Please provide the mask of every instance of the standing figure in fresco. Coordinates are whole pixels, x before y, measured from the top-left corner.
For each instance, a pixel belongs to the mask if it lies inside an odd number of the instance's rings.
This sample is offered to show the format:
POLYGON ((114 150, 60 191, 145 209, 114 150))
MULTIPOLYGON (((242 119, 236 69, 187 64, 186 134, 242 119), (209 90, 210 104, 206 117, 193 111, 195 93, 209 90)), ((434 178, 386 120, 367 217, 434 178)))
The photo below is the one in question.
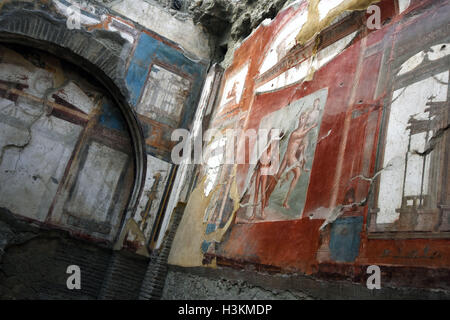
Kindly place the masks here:
POLYGON ((275 144, 278 141, 274 141, 271 137, 272 131, 269 134, 269 142, 268 146, 259 159, 255 169, 255 189, 253 207, 253 213, 249 220, 254 220, 256 217, 256 210, 258 206, 259 194, 261 197, 261 212, 260 216, 264 221, 266 219, 265 208, 266 208, 269 196, 267 194, 268 178, 268 174, 273 164, 278 165, 279 161, 276 157, 277 155, 275 151, 275 144))
POLYGON ((307 134, 313 129, 318 126, 317 121, 320 114, 318 107, 319 107, 320 100, 316 99, 312 110, 300 116, 299 120, 299 124, 296 130, 293 131, 289 139, 287 149, 283 161, 276 177, 277 182, 284 173, 286 182, 289 177, 289 173, 292 172, 293 176, 288 192, 283 203, 283 208, 290 209, 288 203, 291 193, 296 186, 302 174, 305 170, 305 165, 307 161, 305 153, 308 147, 308 143, 307 134))

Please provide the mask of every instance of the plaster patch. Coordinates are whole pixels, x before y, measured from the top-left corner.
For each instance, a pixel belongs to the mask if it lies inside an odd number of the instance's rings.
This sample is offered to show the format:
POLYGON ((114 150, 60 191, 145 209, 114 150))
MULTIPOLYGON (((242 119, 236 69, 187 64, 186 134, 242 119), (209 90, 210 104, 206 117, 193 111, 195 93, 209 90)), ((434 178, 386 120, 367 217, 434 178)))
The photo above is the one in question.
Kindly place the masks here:
MULTIPOLYGON (((81 25, 87 25, 87 26, 99 24, 101 22, 106 19, 106 15, 99 16, 94 12, 87 11, 89 8, 82 7, 79 3, 73 0, 52 0, 58 12, 66 17, 70 17, 73 13, 73 8, 76 8, 80 10, 80 14, 79 16, 81 25)), ((91 4, 90 4, 90 10, 95 11, 95 7, 91 4)))
POLYGON ((164 9, 159 7, 155 4, 142 0, 123 0, 112 4, 111 9, 119 13, 140 24, 146 28, 163 36, 177 43, 187 51, 190 52, 189 56, 193 56, 208 60, 210 55, 210 41, 207 34, 203 31, 201 27, 193 23, 192 19, 187 19, 183 21, 177 19, 164 9))
POLYGON ((426 58, 431 61, 434 61, 450 55, 450 43, 443 43, 438 45, 432 46, 429 50, 420 52, 411 57, 406 61, 402 65, 400 69, 396 75, 402 75, 412 71, 422 64, 426 58))
POLYGON ((260 74, 264 73, 277 64, 288 52, 291 49, 295 46, 296 42, 296 36, 298 32, 298 28, 303 26, 307 19, 307 11, 302 11, 289 21, 276 36, 275 39, 268 50, 265 57, 260 69, 260 74))

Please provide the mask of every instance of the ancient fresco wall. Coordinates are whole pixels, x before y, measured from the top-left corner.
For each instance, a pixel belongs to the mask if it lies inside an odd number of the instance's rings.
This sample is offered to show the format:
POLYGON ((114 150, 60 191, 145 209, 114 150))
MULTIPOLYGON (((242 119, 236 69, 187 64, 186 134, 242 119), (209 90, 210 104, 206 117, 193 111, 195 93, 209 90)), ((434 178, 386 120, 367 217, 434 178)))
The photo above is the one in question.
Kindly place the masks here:
MULTIPOLYGON (((370 14, 344 7, 336 0, 331 7, 314 0, 313 18, 307 1, 299 1, 278 14, 274 21, 264 21, 235 52, 233 63, 226 71, 211 127, 222 133, 208 139, 207 148, 217 150, 213 158, 206 162, 196 188, 192 194, 174 242, 169 262, 179 266, 222 265, 244 268, 250 264, 262 270, 302 272, 326 275, 330 273, 356 277, 367 264, 398 266, 403 268, 422 267, 448 268, 450 264, 448 241, 448 111, 448 46, 449 36, 447 27, 450 8, 449 1, 400 1, 387 0, 376 3, 381 13, 379 27, 367 27, 370 14), (226 130, 257 130, 262 128, 278 130, 276 135, 270 132, 262 149, 241 134, 234 152, 245 157, 245 163, 227 163, 220 160, 226 157, 226 130), (264 175, 261 170, 276 162, 276 170, 264 175), (313 21, 310 37, 302 26, 313 21)), ((373 1, 353 1, 352 6, 365 10, 373 1)))
MULTIPOLYGON (((16 189, 3 187, 2 195, 5 207, 18 214, 49 223, 68 226, 88 233, 94 237, 115 242, 115 248, 123 247, 146 256, 160 233, 164 236, 165 230, 160 228, 176 174, 176 166, 171 162, 172 132, 179 128, 189 129, 194 117, 209 62, 209 45, 201 31, 190 22, 167 15, 160 19, 173 28, 186 31, 189 26, 196 32, 190 36, 200 42, 186 45, 189 38, 160 27, 147 30, 147 23, 140 24, 153 15, 163 12, 162 8, 143 2, 148 10, 142 14, 126 9, 138 7, 135 3, 122 3, 112 7, 94 1, 60 0, 36 2, 10 0, 0 4, 0 12, 6 14, 15 10, 29 10, 65 25, 68 37, 80 31, 89 34, 120 56, 123 65, 117 66, 118 74, 114 74, 124 86, 125 99, 139 120, 145 140, 146 173, 136 211, 124 212, 135 173, 132 146, 126 123, 112 99, 99 100, 97 95, 73 82, 56 68, 47 71, 45 65, 47 57, 42 58, 41 67, 30 69, 30 62, 17 66, 14 60, 2 67, 3 80, 19 85, 14 90, 24 91, 26 97, 23 108, 31 108, 27 104, 38 105, 51 93, 49 104, 74 105, 76 110, 54 108, 56 115, 49 125, 46 117, 48 108, 39 108, 9 121, 0 142, 6 146, 4 179, 18 185, 16 189), (29 167, 34 165, 36 157, 41 166, 24 184, 24 178, 10 174, 19 168, 16 162, 17 157, 29 167), (29 193, 36 200, 28 202, 15 200, 29 193), (9 147, 10 144, 27 145, 23 152, 9 147), (38 79, 36 90, 25 81, 38 79), (28 138, 31 134, 42 137, 40 141, 28 138), (69 116, 76 120, 62 121, 58 118, 69 116), (46 121, 36 120, 41 115, 46 121), (33 88, 25 90, 25 84, 33 88), (29 97, 31 89, 35 96, 29 97)), ((8 114, 14 103, 5 100, 2 104, 8 114)), ((3 87, 5 97, 13 94, 3 87)), ((92 77, 86 74, 83 81, 89 82, 92 77)), ((103 53, 99 52, 95 59, 101 60, 103 53)), ((72 67, 70 75, 76 74, 76 67, 72 67)), ((90 44, 80 43, 82 47, 90 44)))

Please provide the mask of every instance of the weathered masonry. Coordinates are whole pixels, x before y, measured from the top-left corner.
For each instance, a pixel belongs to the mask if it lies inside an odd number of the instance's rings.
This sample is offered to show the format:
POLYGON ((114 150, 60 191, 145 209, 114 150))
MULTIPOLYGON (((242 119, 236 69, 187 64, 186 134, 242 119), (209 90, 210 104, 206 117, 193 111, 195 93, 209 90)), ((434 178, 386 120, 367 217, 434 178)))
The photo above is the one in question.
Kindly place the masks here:
POLYGON ((290 299, 381 298, 450 298, 450 89, 450 0, 371 0, 154 1, 3 0, 0 4, 0 299, 290 299), (81 290, 68 290, 66 269, 72 264, 81 267, 84 281, 81 290), (188 141, 203 150, 200 162, 197 148, 183 149, 181 162, 174 160, 179 132, 189 132, 188 141), (380 266, 382 289, 370 291, 366 286, 368 266, 380 266))

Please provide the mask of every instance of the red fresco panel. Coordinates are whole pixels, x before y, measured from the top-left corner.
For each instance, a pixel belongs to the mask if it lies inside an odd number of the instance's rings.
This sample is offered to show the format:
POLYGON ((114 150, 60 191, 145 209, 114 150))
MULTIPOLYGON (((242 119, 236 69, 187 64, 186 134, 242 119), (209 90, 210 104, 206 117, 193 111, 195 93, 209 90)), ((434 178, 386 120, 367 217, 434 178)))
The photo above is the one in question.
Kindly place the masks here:
MULTIPOLYGON (((256 96, 246 129, 257 129, 260 120, 264 116, 320 89, 328 87, 329 92, 321 127, 319 137, 325 136, 331 129, 332 133, 318 145, 311 174, 304 216, 309 212, 320 207, 328 207, 333 188, 335 171, 343 124, 350 92, 353 86, 356 67, 354 61, 358 59, 360 43, 357 43, 339 56, 331 63, 314 74, 314 81, 295 86, 273 93, 260 94, 256 96)), ((230 258, 256 257, 256 262, 285 267, 298 267, 305 271, 314 263, 319 240, 319 228, 323 221, 308 219, 284 222, 269 222, 252 225, 241 225, 233 226, 230 236, 223 248, 223 255, 230 258), (303 243, 301 251, 297 245, 292 246, 291 243, 303 243), (290 241, 282 241, 280 237, 288 238, 290 241), (245 244, 251 243, 252 247, 245 244), (310 244, 305 247, 305 243, 310 244)), ((238 185, 242 188, 247 166, 242 165, 238 167, 238 185)))

